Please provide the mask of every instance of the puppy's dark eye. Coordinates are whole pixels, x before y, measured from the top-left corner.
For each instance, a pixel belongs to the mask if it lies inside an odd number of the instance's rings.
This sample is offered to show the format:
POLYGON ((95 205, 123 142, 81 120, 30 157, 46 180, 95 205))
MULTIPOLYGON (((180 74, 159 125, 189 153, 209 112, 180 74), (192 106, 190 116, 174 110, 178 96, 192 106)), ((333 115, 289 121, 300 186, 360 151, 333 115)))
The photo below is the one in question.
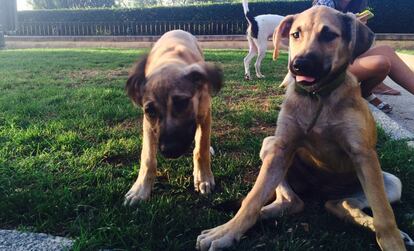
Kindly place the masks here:
POLYGON ((338 36, 339 38, 339 35, 333 32, 329 31, 323 31, 320 35, 320 40, 326 42, 330 42, 337 38, 338 36))
POLYGON ((185 111, 188 107, 190 103, 191 98, 189 97, 173 97, 173 102, 174 110, 177 112, 181 112, 185 111))
POLYGON ((294 39, 298 39, 300 36, 300 31, 297 31, 291 34, 291 35, 294 39))
POLYGON ((145 107, 144 111, 146 116, 147 116, 152 119, 154 119, 158 117, 158 112, 154 105, 150 104, 149 104, 145 107))

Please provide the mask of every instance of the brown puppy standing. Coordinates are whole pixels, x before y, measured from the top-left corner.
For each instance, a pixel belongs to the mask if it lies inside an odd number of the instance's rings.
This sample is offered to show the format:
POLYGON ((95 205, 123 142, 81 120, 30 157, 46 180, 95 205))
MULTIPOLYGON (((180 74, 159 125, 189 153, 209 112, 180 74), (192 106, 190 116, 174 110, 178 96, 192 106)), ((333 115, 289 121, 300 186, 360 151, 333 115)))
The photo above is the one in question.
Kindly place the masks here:
POLYGON ((222 83, 222 73, 219 68, 211 64, 204 62, 204 57, 195 37, 183 30, 175 30, 166 33, 156 42, 150 53, 139 62, 127 81, 126 88, 129 96, 135 104, 142 106, 144 112, 143 127, 143 140, 139 176, 134 184, 126 195, 124 204, 132 205, 140 200, 148 199, 156 176, 156 156, 158 149, 166 158, 177 158, 187 151, 195 139, 195 148, 193 153, 194 165, 194 185, 196 190, 203 194, 210 193, 214 187, 214 179, 210 166, 211 97, 220 90, 222 83))
POLYGON ((348 65, 358 56, 371 46, 374 36, 370 30, 351 15, 347 15, 326 7, 314 7, 300 14, 286 17, 275 32, 275 57, 277 56, 278 44, 282 38, 289 38, 290 56, 289 69, 296 82, 289 84, 284 102, 278 118, 275 136, 265 139, 260 153, 263 162, 259 175, 252 189, 244 200, 240 209, 232 219, 223 225, 202 232, 197 241, 197 248, 211 251, 230 246, 236 241, 261 217, 265 218, 302 211, 304 204, 299 195, 305 191, 311 191, 327 199, 326 209, 340 217, 375 231, 378 243, 382 250, 406 250, 402 238, 403 233, 398 230, 390 203, 399 199, 401 192, 401 184, 398 178, 381 170, 375 149, 376 141, 376 130, 375 123, 366 103, 361 97, 360 88, 355 78, 346 71, 348 65), (276 200, 263 208, 263 206, 276 189, 276 200), (366 215, 361 209, 368 206, 372 208, 373 217, 366 215))

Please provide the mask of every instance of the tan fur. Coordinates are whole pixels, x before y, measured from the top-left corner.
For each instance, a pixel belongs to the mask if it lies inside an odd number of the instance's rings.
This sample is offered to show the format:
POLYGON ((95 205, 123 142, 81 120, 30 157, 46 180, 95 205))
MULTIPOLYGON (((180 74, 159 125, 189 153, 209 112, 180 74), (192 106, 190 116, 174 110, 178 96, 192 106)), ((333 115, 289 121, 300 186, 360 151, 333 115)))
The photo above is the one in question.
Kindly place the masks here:
POLYGON ((145 72, 147 76, 152 74, 156 70, 160 68, 164 65, 168 64, 172 62, 187 65, 201 61, 204 61, 204 57, 195 37, 188 33, 183 31, 172 31, 174 32, 169 32, 163 35, 161 39, 157 41, 154 45, 149 56, 145 72))
POLYGON ((145 114, 143 122, 143 141, 139 175, 135 183, 125 197, 125 204, 131 205, 140 200, 148 199, 155 179, 157 162, 156 158, 163 122, 167 128, 176 127, 186 132, 186 128, 180 128, 180 123, 189 117, 194 117, 195 123, 194 174, 194 185, 196 190, 203 194, 212 192, 215 184, 210 164, 211 99, 212 89, 219 89, 221 84, 221 71, 213 66, 204 62, 204 56, 194 36, 181 30, 176 30, 164 34, 156 43, 144 63, 139 64, 128 80, 127 87, 128 94, 135 103, 143 106, 145 112, 146 105, 151 103, 166 120, 162 122, 160 118, 152 118, 145 114), (191 97, 191 107, 186 109, 181 115, 174 115, 173 97, 191 97), (191 79, 192 74, 196 76, 196 81, 191 79), (216 79, 211 78, 216 75, 216 79))
MULTIPOLYGON (((252 189, 244 200, 240 209, 233 219, 223 225, 202 232, 197 241, 197 247, 202 250, 214 250, 230 246, 234 240, 238 240, 260 217, 267 218, 283 214, 291 214, 302 210, 304 204, 289 186, 299 187, 296 183, 324 176, 338 178, 351 177, 344 179, 345 187, 354 185, 354 181, 358 179, 373 213, 373 219, 361 212, 362 206, 353 205, 351 197, 348 201, 344 194, 343 200, 327 202, 326 208, 337 215, 375 231, 378 243, 382 250, 406 250, 404 245, 385 191, 383 178, 375 148, 376 142, 376 126, 366 102, 362 99, 359 86, 354 76, 348 72, 345 81, 328 96, 323 98, 323 109, 313 129, 307 134, 306 129, 317 109, 317 101, 297 93, 294 84, 289 84, 284 102, 278 118, 275 136, 266 138, 263 144, 261 155, 263 162, 259 175, 252 189), (265 207, 263 206, 276 188, 276 201, 265 207), (295 159, 300 159, 307 169, 302 169, 296 165, 295 159), (322 175, 305 174, 310 168, 314 168, 314 172, 322 175), (296 175, 302 172, 301 177, 296 175)), ((332 64, 331 73, 352 61, 354 48, 349 48, 353 41, 346 42, 342 27, 349 24, 341 21, 354 20, 332 9, 324 7, 316 7, 294 16, 288 16, 281 24, 274 34, 275 48, 274 58, 278 55, 278 42, 283 37, 289 37, 291 33, 298 29, 302 31, 300 40, 290 41, 290 60, 310 52, 314 53, 332 64), (323 44, 318 37, 321 30, 325 25, 340 36, 331 42, 323 44)), ((364 37, 352 37, 359 46, 369 47, 364 37)), ((330 189, 335 187, 324 186, 323 180, 316 180, 316 189, 330 189)), ((356 22, 351 29, 361 28, 361 35, 366 29, 356 22)))

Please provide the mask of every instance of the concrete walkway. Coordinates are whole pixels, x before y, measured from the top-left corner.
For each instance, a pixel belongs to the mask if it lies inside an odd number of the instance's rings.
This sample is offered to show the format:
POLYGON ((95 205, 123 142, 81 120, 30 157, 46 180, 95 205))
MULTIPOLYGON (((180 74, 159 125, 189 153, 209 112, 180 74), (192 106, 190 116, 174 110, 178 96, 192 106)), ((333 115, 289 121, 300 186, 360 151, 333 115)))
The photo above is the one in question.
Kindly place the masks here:
MULTIPOLYGON (((382 95, 378 95, 379 98, 393 107, 393 111, 389 114, 386 115, 397 123, 404 129, 405 129, 411 133, 405 136, 414 140, 414 96, 389 78, 387 78, 384 82, 389 86, 400 91, 401 95, 400 96, 382 95)), ((399 54, 402 59, 414 70, 414 55, 399 54)), ((388 126, 386 124, 385 126, 384 129, 388 126)), ((396 138, 401 138, 400 136, 396 138)))
POLYGON ((11 251, 9 250, 18 251, 59 251, 70 250, 73 244, 73 241, 69 239, 61 237, 57 237, 45 234, 31 233, 22 232, 13 230, 0 230, 0 251, 11 251))

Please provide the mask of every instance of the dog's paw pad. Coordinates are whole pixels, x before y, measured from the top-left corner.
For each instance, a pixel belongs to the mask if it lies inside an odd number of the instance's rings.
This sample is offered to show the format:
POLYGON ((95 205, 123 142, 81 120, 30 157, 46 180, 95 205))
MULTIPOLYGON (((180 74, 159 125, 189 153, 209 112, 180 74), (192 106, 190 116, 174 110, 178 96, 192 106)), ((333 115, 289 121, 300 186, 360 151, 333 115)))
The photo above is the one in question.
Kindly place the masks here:
POLYGON ((194 179, 194 185, 195 191, 199 192, 202 194, 207 194, 212 192, 215 186, 214 176, 213 175, 211 171, 211 170, 204 168, 206 169, 195 168, 194 171, 193 175, 194 179))
POLYGON ((224 248, 230 247, 232 245, 240 239, 239 234, 235 233, 234 229, 229 223, 222 225, 212 229, 203 231, 197 238, 196 245, 196 249, 203 251, 206 250, 213 251, 217 250, 221 250, 224 248))
POLYGON ((137 204, 140 201, 148 200, 150 196, 150 189, 144 189, 141 187, 142 188, 135 189, 131 188, 127 193, 125 196, 123 205, 126 206, 133 206, 137 204))
POLYGON ((194 181, 194 185, 195 191, 196 191, 203 195, 211 193, 214 189, 215 186, 214 177, 209 177, 211 178, 205 179, 207 181, 196 180, 194 181))
POLYGON ((213 189, 212 185, 208 182, 201 182, 199 185, 199 192, 202 194, 207 194, 211 193, 213 189))

